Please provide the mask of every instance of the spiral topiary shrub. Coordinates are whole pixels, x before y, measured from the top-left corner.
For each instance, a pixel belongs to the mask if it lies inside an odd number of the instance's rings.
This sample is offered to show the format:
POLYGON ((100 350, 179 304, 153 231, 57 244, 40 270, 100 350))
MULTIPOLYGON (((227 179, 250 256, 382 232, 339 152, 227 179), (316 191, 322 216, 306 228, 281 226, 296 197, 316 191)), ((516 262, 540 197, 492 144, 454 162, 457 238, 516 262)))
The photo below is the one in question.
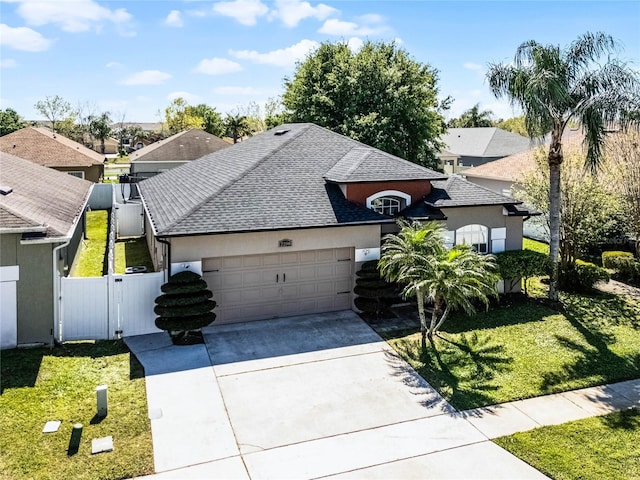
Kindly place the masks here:
POLYGON ((357 275, 356 286, 353 291, 358 297, 354 300, 354 304, 361 312, 361 316, 368 321, 376 321, 386 316, 390 316, 390 308, 394 303, 398 303, 399 297, 397 285, 388 282, 381 278, 377 265, 377 261, 364 262, 361 268, 356 274, 357 275))
POLYGON ((213 293, 207 289, 207 285, 200 275, 190 271, 183 271, 171 276, 168 282, 161 286, 163 294, 155 299, 156 304, 154 311, 158 316, 154 322, 157 328, 167 331, 175 344, 190 344, 193 333, 215 321, 216 315, 213 311, 217 303, 211 299, 213 293))

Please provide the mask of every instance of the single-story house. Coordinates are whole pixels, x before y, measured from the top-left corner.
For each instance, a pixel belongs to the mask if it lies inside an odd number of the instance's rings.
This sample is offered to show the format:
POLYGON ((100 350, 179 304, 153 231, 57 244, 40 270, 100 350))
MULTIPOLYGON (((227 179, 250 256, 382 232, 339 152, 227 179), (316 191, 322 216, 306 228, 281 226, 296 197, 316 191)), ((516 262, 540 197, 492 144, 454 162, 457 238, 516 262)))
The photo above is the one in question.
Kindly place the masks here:
POLYGON ((60 277, 67 275, 76 254, 85 229, 85 211, 92 187, 91 182, 47 168, 0 151, 0 344, 3 349, 25 344, 49 344, 53 342, 55 326, 59 317, 58 293, 60 277))
POLYGON ((4 152, 35 163, 50 168, 96 183, 101 182, 104 176, 104 163, 105 157, 90 149, 76 142, 42 127, 26 127, 0 138, 0 151, 4 152))
POLYGON ((448 174, 463 172, 469 168, 487 163, 532 148, 530 139, 521 135, 494 127, 478 127, 476 128, 450 128, 442 138, 445 147, 438 155, 443 171, 448 174))
POLYGON ((147 178, 219 150, 226 148, 232 145, 217 137, 199 129, 191 129, 174 135, 146 146, 130 154, 131 165, 130 172, 132 176, 137 177, 147 178))
POLYGON ((147 241, 157 270, 170 269, 170 274, 187 268, 202 274, 218 303, 216 322, 223 323, 322 312, 352 308, 355 274, 363 261, 379 259, 382 236, 386 233, 397 231, 396 218, 402 216, 422 220, 442 220, 447 226, 447 242, 451 244, 472 243, 481 252, 494 252, 522 248, 522 222, 528 212, 515 200, 489 191, 457 177, 450 178, 313 124, 286 124, 139 183, 145 214, 147 241))

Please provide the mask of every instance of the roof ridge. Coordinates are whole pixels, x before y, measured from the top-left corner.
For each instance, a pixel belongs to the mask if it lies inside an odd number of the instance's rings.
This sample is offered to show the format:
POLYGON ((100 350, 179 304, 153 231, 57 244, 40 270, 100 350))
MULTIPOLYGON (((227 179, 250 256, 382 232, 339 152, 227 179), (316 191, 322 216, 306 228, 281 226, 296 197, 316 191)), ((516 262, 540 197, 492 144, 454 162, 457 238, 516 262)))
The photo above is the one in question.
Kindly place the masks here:
MULTIPOLYGON (((193 213, 200 209, 204 204, 218 196, 224 192, 242 178, 249 172, 256 169, 260 165, 295 139, 304 131, 309 128, 311 124, 307 124, 302 128, 293 134, 294 135, 284 141, 246 169, 229 181, 224 187, 203 199, 177 219, 165 226, 164 231, 166 231, 181 223, 184 219, 189 217, 193 213)), ((262 133, 263 135, 271 130, 262 133)), ((211 156, 217 152, 213 152, 211 156)), ((162 236, 162 232, 158 233, 162 236)))
POLYGON ((505 198, 506 199, 510 199, 514 201, 510 202, 506 202, 504 203, 515 204, 522 204, 523 202, 512 197, 507 197, 507 196, 490 189, 486 187, 469 181, 465 179, 460 176, 453 176, 449 178, 455 178, 459 180, 470 184, 477 188, 479 188, 485 191, 505 198))

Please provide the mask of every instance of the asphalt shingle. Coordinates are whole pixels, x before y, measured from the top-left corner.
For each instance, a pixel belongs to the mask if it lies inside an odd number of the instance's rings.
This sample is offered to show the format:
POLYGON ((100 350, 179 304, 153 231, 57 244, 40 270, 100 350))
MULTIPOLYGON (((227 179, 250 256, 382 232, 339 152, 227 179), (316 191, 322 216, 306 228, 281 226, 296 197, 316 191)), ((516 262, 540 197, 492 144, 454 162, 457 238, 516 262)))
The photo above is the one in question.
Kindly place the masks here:
POLYGON ((139 162, 156 161, 160 162, 165 161, 188 161, 193 160, 214 152, 231 146, 232 145, 219 138, 202 130, 196 129, 181 132, 162 140, 153 143, 131 154, 130 158, 133 163, 139 162))

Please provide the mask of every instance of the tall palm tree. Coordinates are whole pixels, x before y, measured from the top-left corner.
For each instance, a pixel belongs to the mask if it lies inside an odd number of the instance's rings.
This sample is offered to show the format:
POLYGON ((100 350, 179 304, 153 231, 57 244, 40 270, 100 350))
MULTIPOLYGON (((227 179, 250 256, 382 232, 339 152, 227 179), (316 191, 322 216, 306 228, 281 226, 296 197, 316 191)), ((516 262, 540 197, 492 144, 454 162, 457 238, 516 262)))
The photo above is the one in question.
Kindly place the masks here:
POLYGON ((400 232, 396 235, 392 234, 385 236, 379 267, 382 274, 387 280, 397 282, 404 286, 402 293, 403 297, 416 296, 421 327, 422 343, 425 347, 427 337, 431 340, 433 335, 447 319, 452 310, 462 309, 469 314, 475 312, 474 300, 478 300, 486 305, 490 297, 497 295, 496 284, 499 278, 494 258, 490 255, 479 255, 468 245, 461 245, 448 250, 444 244, 444 227, 434 222, 422 224, 417 222, 411 223, 399 220, 400 232), (424 306, 425 302, 433 303, 432 316, 428 327, 424 306))
POLYGON ((451 121, 449 126, 453 128, 464 128, 485 127, 489 127, 493 126, 495 122, 492 120, 493 112, 489 110, 480 111, 479 103, 475 105, 465 112, 458 118, 451 121))
POLYGON ((230 136, 233 140, 234 144, 240 139, 246 135, 251 135, 251 132, 246 116, 238 114, 233 115, 227 114, 224 122, 226 131, 226 135, 230 136))
POLYGON ((550 133, 548 156, 550 185, 549 193, 550 259, 552 268, 549 296, 553 300, 558 300, 558 265, 560 218, 560 171, 563 160, 562 135, 570 121, 582 126, 587 150, 586 165, 595 170, 601 161, 606 132, 613 127, 625 129, 638 121, 637 111, 640 104, 638 95, 640 82, 637 75, 623 63, 607 56, 602 63, 597 63, 602 57, 616 51, 619 47, 612 37, 603 33, 587 33, 579 37, 564 50, 554 45, 542 45, 532 40, 519 45, 513 64, 490 64, 487 76, 491 90, 497 98, 507 97, 512 105, 521 107, 525 117, 525 124, 530 136, 539 138, 550 133))
POLYGON ((101 148, 101 154, 105 155, 105 141, 111 134, 111 123, 112 123, 109 112, 105 112, 97 116, 93 115, 90 115, 88 127, 90 133, 95 139, 100 140, 101 148))

